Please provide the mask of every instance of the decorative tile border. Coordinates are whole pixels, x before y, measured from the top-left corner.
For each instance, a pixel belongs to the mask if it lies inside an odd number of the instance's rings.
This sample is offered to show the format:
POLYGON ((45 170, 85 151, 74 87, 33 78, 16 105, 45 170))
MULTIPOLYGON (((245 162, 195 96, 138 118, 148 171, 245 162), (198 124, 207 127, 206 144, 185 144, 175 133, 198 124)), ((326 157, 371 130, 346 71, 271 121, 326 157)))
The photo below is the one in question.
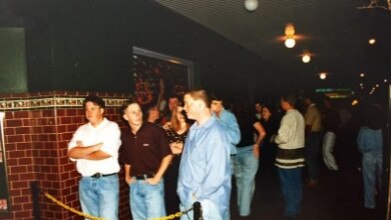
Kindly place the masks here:
MULTIPOLYGON (((0 110, 4 111, 9 110, 21 110, 30 109, 45 108, 68 107, 81 107, 83 102, 84 98, 74 97, 51 97, 47 98, 40 98, 22 99, 6 100, 0 101, 0 110)), ((127 99, 121 98, 103 98, 107 107, 118 107, 122 105, 127 99)))

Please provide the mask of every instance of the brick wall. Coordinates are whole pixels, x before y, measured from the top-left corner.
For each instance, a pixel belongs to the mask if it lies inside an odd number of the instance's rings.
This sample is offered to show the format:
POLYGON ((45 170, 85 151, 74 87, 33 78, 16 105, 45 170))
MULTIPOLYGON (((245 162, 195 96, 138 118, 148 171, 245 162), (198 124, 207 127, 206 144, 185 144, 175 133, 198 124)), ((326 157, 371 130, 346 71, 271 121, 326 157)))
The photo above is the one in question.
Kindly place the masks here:
MULTIPOLYGON (((0 98, 0 111, 5 112, 4 129, 4 136, 11 210, 10 215, 2 217, 0 219, 33 219, 33 205, 31 189, 31 182, 37 182, 40 188, 46 191, 73 208, 80 210, 80 206, 78 198, 78 181, 80 177, 76 171, 75 164, 67 158, 67 144, 78 127, 86 122, 81 105, 83 98, 89 93, 67 92, 61 92, 55 91, 51 92, 28 94, 2 94, 0 98)), ((82 219, 82 218, 58 206, 49 200, 41 193, 39 197, 40 215, 42 219, 82 219)), ((118 122, 121 128, 126 127, 118 113, 118 108, 128 96, 127 94, 101 93, 93 93, 105 99, 106 103, 106 117, 110 120, 118 122)), ((128 190, 122 178, 124 173, 120 172, 121 180, 120 219, 129 219, 128 190)))

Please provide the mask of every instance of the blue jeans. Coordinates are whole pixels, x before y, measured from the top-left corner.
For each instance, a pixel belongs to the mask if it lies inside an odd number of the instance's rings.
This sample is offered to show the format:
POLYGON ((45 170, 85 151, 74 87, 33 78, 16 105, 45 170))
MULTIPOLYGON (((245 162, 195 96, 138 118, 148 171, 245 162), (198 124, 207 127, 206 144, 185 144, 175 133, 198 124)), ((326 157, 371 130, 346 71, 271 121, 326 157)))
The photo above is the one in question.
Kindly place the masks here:
POLYGON ((259 163, 259 159, 253 155, 253 145, 237 149, 237 153, 234 162, 234 173, 236 181, 237 191, 237 203, 239 210, 239 216, 246 216, 250 215, 251 211, 251 203, 255 189, 255 176, 257 172, 259 163))
POLYGON ((143 180, 138 180, 130 185, 130 204, 133 220, 144 220, 153 218, 157 218, 166 216, 164 196, 164 183, 163 179, 156 185, 151 185, 147 183, 143 180))
POLYGON ((82 177, 79 183, 79 196, 82 209, 83 212, 94 216, 112 220, 118 220, 119 192, 119 181, 117 175, 113 175, 105 177, 98 178, 86 177, 82 177))
POLYGON ((377 156, 374 156, 370 154, 365 154, 363 155, 362 164, 362 172, 364 184, 364 206, 367 208, 372 208, 372 209, 376 207, 375 197, 375 193, 376 189, 377 189, 381 190, 382 186, 381 187, 382 165, 382 157, 381 155, 377 156))
POLYGON ((302 168, 285 169, 279 168, 278 167, 279 179, 280 177, 281 190, 284 197, 285 203, 285 208, 284 212, 285 216, 290 217, 294 217, 299 213, 301 208, 302 194, 302 189, 301 172, 302 168))
POLYGON ((321 133, 319 132, 312 132, 308 134, 308 135, 305 142, 305 158, 308 168, 308 175, 310 180, 314 180, 316 181, 318 180, 319 172, 319 166, 321 150, 321 133))

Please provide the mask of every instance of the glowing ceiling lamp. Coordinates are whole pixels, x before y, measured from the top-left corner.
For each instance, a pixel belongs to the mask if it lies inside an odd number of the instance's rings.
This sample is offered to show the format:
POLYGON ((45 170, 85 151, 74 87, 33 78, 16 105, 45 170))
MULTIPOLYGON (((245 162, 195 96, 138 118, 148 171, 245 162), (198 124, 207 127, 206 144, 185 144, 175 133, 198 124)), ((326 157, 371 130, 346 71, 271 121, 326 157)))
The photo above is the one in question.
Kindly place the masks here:
POLYGON ((368 43, 371 45, 374 45, 376 43, 376 39, 374 38, 370 38, 372 39, 369 39, 368 43))
POLYGON ((284 43, 287 48, 293 48, 295 46, 296 42, 294 38, 292 37, 287 37, 287 38, 284 43))
POLYGON ((295 38, 295 29, 293 24, 292 23, 288 23, 285 28, 285 41, 284 43, 287 48, 292 48, 294 47, 296 43, 295 38))
POLYGON ((321 80, 325 80, 327 77, 327 73, 325 72, 321 72, 320 74, 319 72, 319 77, 321 80))
POLYGON ((308 50, 304 50, 302 54, 301 53, 302 62, 305 63, 309 63, 311 61, 311 57, 312 55, 308 50))
POLYGON ((256 10, 258 7, 258 0, 245 0, 244 5, 246 9, 247 10, 251 12, 256 10))

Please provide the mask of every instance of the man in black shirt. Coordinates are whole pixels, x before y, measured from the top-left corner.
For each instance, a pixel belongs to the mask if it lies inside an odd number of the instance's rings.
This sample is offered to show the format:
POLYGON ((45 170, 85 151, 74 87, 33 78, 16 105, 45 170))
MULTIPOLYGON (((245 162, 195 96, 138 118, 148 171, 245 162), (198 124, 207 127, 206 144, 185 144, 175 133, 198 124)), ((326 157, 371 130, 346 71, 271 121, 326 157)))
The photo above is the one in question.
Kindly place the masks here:
POLYGON ((122 107, 123 118, 127 121, 130 127, 130 132, 122 134, 121 160, 125 165, 125 181, 130 187, 130 203, 132 214, 134 220, 141 220, 162 217, 166 215, 164 199, 164 188, 163 175, 169 165, 172 158, 169 142, 163 130, 153 123, 143 121, 142 112, 139 104, 133 100, 127 100, 122 107))

